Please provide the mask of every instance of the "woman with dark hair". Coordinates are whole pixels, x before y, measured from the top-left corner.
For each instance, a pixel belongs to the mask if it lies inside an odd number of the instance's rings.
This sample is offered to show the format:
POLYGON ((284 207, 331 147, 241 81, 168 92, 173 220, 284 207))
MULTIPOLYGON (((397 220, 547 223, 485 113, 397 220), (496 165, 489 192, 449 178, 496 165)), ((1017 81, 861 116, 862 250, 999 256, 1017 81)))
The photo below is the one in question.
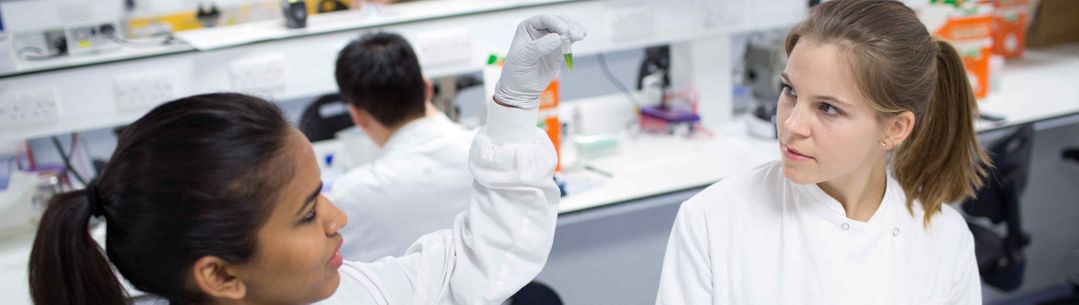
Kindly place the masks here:
POLYGON ((30 260, 29 277, 32 299, 39 305, 82 304, 128 304, 126 293, 112 271, 112 266, 137 289, 166 298, 173 304, 304 304, 322 301, 344 304, 499 304, 541 271, 552 243, 559 194, 551 178, 556 157, 547 136, 534 127, 539 94, 556 75, 561 58, 557 53, 562 36, 576 42, 585 36, 578 24, 560 17, 537 16, 520 23, 486 125, 476 136, 470 155, 470 166, 476 180, 471 210, 459 215, 452 230, 444 230, 423 236, 403 255, 365 264, 344 262, 338 250, 345 238, 336 232, 348 222, 343 213, 322 196, 319 169, 309 142, 297 129, 289 125, 276 107, 260 98, 236 94, 210 94, 189 97, 163 104, 132 124, 119 136, 119 143, 105 170, 83 190, 57 195, 48 206, 36 236, 30 260), (103 217, 106 227, 105 252, 90 238, 87 225, 91 217, 103 217))
POLYGON ((981 184, 989 160, 977 141, 974 127, 977 105, 958 53, 950 44, 933 38, 911 9, 894 0, 832 0, 813 7, 806 18, 787 35, 785 46, 788 61, 782 75, 782 93, 778 101, 776 123, 782 160, 714 184, 683 204, 673 227, 665 258, 657 304, 981 304, 981 293, 972 235, 961 215, 946 203, 970 198, 981 184))

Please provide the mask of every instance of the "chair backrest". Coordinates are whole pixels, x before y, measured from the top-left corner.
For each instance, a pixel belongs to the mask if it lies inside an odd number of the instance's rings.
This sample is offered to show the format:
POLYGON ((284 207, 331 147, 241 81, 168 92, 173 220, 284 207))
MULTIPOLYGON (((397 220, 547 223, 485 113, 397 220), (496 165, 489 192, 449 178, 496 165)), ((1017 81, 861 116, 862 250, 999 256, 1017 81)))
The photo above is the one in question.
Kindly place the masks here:
POLYGON ((1012 291, 1019 288, 1023 282, 1025 270, 1025 257, 1022 250, 1029 244, 1029 237, 1022 231, 1019 199, 1026 185, 1030 167, 1030 160, 1033 147, 1034 130, 1032 125, 1028 124, 1019 127, 1004 138, 997 141, 988 147, 994 166, 990 169, 984 185, 977 193, 977 197, 966 200, 961 207, 970 216, 985 217, 995 224, 1005 223, 1005 236, 1001 236, 993 230, 978 223, 968 222, 975 241, 975 252, 981 277, 986 284, 1004 291, 1012 291))
POLYGON ((1018 198, 1024 191, 1027 183, 1033 146, 1034 129, 1032 125, 1028 124, 1019 127, 1008 135, 990 145, 987 150, 991 156, 994 167, 990 169, 984 185, 977 193, 976 197, 966 200, 962 205, 963 210, 969 215, 989 218, 994 223, 999 223, 1007 219, 1010 204, 1018 205, 1018 202, 1008 202, 1010 197, 1018 198))
POLYGON ((529 283, 512 296, 507 304, 512 305, 562 305, 563 302, 556 292, 550 287, 542 283, 535 281, 529 283))
POLYGON ((338 94, 334 93, 321 96, 306 107, 300 119, 299 128, 308 138, 310 142, 315 142, 334 138, 335 134, 342 130, 354 126, 347 110, 348 104, 338 94), (335 112, 324 110, 332 108, 344 109, 335 112))

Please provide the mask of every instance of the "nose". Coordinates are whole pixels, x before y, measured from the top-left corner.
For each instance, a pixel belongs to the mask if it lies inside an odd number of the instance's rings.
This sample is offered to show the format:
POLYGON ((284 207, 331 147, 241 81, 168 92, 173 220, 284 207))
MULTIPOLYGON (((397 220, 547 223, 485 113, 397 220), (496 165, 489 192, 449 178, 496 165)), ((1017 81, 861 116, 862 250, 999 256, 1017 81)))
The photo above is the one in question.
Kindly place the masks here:
POLYGON ((811 132, 809 120, 812 120, 811 111, 804 108, 801 102, 791 107, 780 107, 777 113, 777 125, 781 137, 791 137, 795 136, 804 137, 808 137, 811 132))
POLYGON ((324 228, 327 235, 333 235, 337 234, 338 230, 344 227, 348 223, 347 215, 344 213, 330 201, 331 200, 326 199, 327 215, 327 220, 324 224, 324 228))

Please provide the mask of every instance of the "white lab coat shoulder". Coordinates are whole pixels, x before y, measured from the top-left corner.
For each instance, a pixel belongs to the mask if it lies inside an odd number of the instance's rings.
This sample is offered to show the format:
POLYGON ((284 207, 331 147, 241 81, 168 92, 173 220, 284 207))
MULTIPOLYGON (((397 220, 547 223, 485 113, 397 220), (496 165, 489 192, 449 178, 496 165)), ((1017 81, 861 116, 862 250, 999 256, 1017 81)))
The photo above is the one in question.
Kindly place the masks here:
POLYGON ((535 277, 543 267, 553 242, 559 192, 552 178, 556 159, 553 146, 545 133, 535 127, 536 111, 495 106, 490 109, 487 126, 477 133, 469 153, 469 166, 475 178, 472 202, 467 211, 457 216, 452 228, 425 235, 418 240, 401 257, 388 257, 369 263, 346 262, 340 270, 341 283, 336 293, 321 304, 499 304, 535 277))
POLYGON ((799 185, 783 178, 781 162, 775 162, 743 174, 725 179, 707 188, 686 202, 679 211, 668 241, 656 304, 977 304, 981 301, 980 282, 974 257, 972 237, 962 216, 952 207, 945 205, 926 227, 923 223, 923 208, 917 201, 907 210, 905 192, 893 178, 887 178, 887 189, 877 212, 868 222, 848 220, 841 205, 815 185, 799 185))
POLYGON ((468 160, 467 156, 474 133, 464 129, 441 114, 417 120, 402 127, 388 140, 380 157, 371 162, 352 169, 336 181, 333 188, 332 199, 350 201, 377 191, 382 188, 400 186, 404 188, 415 185, 429 183, 430 181, 453 182, 458 179, 448 181, 440 179, 451 178, 471 177, 467 171, 468 160))
POLYGON ((974 251, 974 243, 973 236, 965 219, 952 205, 942 204, 940 212, 934 215, 928 225, 924 224, 925 209, 920 202, 916 200, 912 202, 910 213, 903 214, 910 216, 909 220, 914 236, 909 237, 912 251, 910 252, 911 270, 917 270, 908 276, 911 281, 923 281, 939 283, 933 287, 942 291, 934 294, 942 297, 935 298, 942 304, 981 304, 981 282, 974 251))
POLYGON ((782 208, 780 198, 783 193, 782 169, 770 163, 756 168, 745 173, 729 177, 711 185, 685 202, 680 209, 680 213, 705 215, 709 218, 717 220, 725 220, 727 225, 747 218, 774 217, 777 210, 782 208))
POLYGON ((724 288, 727 284, 722 275, 732 272, 726 249, 745 240, 744 230, 761 229, 753 222, 778 217, 782 202, 783 185, 780 167, 770 163, 741 174, 726 178, 708 187, 684 203, 680 208, 671 232, 664 261, 657 304, 704 304, 725 303, 717 300, 727 299, 724 288))
POLYGON ((466 210, 470 201, 473 178, 468 168, 468 152, 475 133, 465 130, 440 114, 410 122, 398 129, 387 142, 380 157, 369 163, 351 170, 334 183, 329 196, 353 221, 341 231, 348 238, 341 250, 346 260, 370 262, 386 256, 400 255, 418 238, 424 234, 451 227, 456 214, 466 210))

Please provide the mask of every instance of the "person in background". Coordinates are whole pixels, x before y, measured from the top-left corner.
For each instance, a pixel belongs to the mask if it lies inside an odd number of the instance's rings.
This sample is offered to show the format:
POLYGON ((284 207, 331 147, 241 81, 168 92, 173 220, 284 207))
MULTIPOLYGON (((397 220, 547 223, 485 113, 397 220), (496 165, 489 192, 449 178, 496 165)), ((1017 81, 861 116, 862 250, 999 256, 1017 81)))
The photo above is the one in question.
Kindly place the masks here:
POLYGON ((29 260, 28 280, 35 305, 81 304, 121 305, 130 303, 112 268, 139 290, 169 299, 170 304, 423 304, 500 304, 540 272, 552 246, 559 194, 552 178, 556 157, 549 137, 535 126, 539 94, 557 74, 561 39, 580 41, 586 34, 575 22, 555 16, 538 16, 522 21, 506 58, 507 71, 502 74, 486 126, 476 134, 469 160, 475 181, 471 207, 456 218, 453 227, 422 236, 405 254, 368 263, 344 261, 339 250, 346 237, 339 232, 350 221, 321 192, 320 172, 311 145, 299 130, 289 125, 277 107, 259 98, 237 94, 210 94, 187 97, 158 106, 124 130, 109 164, 85 189, 61 194, 52 199, 43 215, 29 260), (102 218, 106 227, 105 251, 89 236, 88 223, 93 216, 102 218))
POLYGON ((472 177, 468 169, 468 150, 474 134, 451 121, 431 104, 432 88, 422 74, 418 59, 408 42, 398 34, 380 32, 365 35, 345 46, 338 54, 335 75, 340 94, 347 103, 352 120, 376 144, 381 147, 381 154, 370 163, 354 168, 334 182, 328 195, 354 222, 341 231, 352 238, 341 249, 345 259, 368 262, 387 256, 400 255, 420 236, 430 232, 451 227, 457 214, 468 208, 472 189, 472 177))
POLYGON ((948 43, 932 38, 911 9, 893 0, 834 0, 817 5, 787 36, 785 50, 789 58, 782 75, 783 89, 778 103, 777 126, 782 160, 716 183, 681 205, 667 247, 656 304, 981 304, 981 289, 972 235, 960 213, 944 203, 960 201, 975 194, 990 163, 977 141, 973 124, 978 109, 958 52, 948 43))

